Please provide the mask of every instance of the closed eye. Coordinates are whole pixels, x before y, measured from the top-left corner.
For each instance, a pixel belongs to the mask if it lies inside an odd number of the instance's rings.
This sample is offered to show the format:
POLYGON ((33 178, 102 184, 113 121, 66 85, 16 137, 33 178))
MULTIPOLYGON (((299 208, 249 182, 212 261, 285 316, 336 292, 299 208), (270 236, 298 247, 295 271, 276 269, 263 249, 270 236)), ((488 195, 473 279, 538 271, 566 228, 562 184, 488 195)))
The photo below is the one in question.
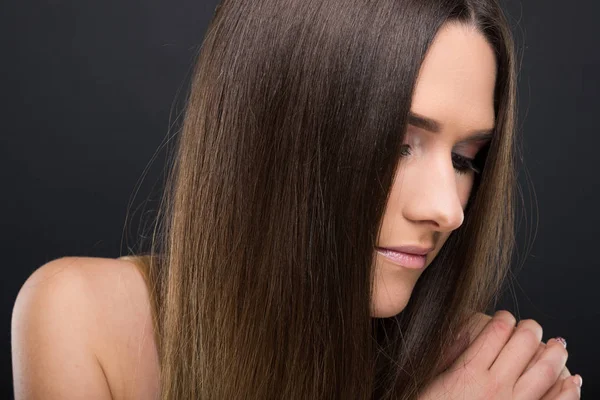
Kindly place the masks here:
MULTIPOLYGON (((463 156, 456 153, 452 153, 452 160, 454 169, 460 174, 466 174, 472 171, 478 175, 481 171, 475 164, 475 159, 471 159, 463 156)), ((411 155, 410 145, 403 144, 401 148, 400 153, 401 157, 405 157, 411 155)))
POLYGON ((479 168, 475 167, 474 163, 474 159, 467 158, 456 153, 452 153, 453 164, 455 169, 462 174, 466 174, 471 170, 478 174, 480 173, 479 168))

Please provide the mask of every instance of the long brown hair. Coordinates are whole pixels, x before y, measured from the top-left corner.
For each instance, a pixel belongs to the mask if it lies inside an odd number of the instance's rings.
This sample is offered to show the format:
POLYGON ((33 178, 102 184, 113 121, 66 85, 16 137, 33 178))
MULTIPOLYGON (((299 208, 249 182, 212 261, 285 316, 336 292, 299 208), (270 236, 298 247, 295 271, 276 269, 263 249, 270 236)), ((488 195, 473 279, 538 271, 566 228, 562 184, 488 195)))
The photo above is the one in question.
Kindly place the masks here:
POLYGON ((199 52, 183 121, 149 251, 136 259, 148 280, 155 316, 155 332, 160 361, 161 399, 413 399, 429 381, 458 328, 476 311, 486 311, 496 300, 509 268, 514 241, 514 194, 515 60, 513 39, 503 12, 496 0, 223 0, 215 12, 199 52), (474 25, 495 49, 498 70, 495 94, 496 128, 494 137, 483 153, 485 166, 473 189, 462 227, 453 232, 434 261, 422 274, 404 311, 391 318, 370 318, 376 241, 396 169, 417 74, 427 50, 441 25, 450 21, 474 25))

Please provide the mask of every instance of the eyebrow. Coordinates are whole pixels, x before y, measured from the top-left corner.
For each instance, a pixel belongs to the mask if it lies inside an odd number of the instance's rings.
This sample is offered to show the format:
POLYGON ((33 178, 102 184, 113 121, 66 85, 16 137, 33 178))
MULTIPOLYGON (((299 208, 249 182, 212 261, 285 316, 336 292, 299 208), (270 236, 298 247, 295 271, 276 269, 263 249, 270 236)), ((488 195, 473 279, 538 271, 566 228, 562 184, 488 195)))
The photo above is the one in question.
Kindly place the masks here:
MULTIPOLYGON (((408 124, 412 125, 419 128, 435 133, 439 133, 442 129, 442 125, 437 121, 433 119, 420 115, 410 111, 408 115, 408 124)), ((460 142, 467 142, 488 140, 492 138, 494 128, 491 129, 477 130, 472 131, 470 135, 465 139, 460 142)))

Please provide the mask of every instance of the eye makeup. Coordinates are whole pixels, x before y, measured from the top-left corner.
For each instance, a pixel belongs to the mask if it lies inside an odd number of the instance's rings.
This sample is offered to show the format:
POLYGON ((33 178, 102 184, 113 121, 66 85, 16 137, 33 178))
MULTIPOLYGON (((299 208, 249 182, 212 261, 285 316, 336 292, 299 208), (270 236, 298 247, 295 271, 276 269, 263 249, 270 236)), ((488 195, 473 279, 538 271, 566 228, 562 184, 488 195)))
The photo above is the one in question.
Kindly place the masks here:
MULTIPOLYGON (((476 138, 468 138, 459 142, 454 147, 451 156, 453 166, 457 173, 462 174, 467 174, 472 172, 479 175, 482 171, 487 152, 482 150, 487 150, 491 141, 491 135, 486 133, 476 138)), ((409 129, 405 135, 405 142, 401 147, 400 152, 400 156, 404 158, 412 155, 413 146, 422 147, 424 140, 418 132, 413 132, 409 129)))
MULTIPOLYGON (((453 152, 452 155, 452 160, 454 168, 459 174, 466 174, 472 171, 477 174, 481 172, 479 167, 476 165, 475 160, 477 159, 468 158, 457 153, 453 152)), ((400 154, 402 157, 406 157, 412 154, 410 146, 405 144, 401 148, 400 154)))

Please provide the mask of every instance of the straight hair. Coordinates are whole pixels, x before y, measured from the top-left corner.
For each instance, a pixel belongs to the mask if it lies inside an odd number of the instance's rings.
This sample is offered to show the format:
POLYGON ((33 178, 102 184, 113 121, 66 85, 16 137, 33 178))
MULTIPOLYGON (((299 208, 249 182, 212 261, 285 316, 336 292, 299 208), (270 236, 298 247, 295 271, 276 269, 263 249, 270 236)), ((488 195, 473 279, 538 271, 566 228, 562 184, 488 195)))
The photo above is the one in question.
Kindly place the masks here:
POLYGON ((516 71, 513 38, 501 7, 496 0, 225 0, 216 8, 196 60, 182 124, 149 247, 133 258, 144 275, 150 291, 160 368, 160 398, 166 400, 195 399, 414 399, 430 381, 458 331, 472 315, 495 304, 509 269, 514 244, 515 138, 516 71), (484 171, 476 177, 462 226, 453 232, 429 267, 422 273, 404 310, 391 318, 370 317, 377 239, 398 164, 416 79, 428 48, 444 23, 466 24, 478 30, 494 49, 498 69, 494 97, 496 124, 493 140, 478 155, 484 171))

